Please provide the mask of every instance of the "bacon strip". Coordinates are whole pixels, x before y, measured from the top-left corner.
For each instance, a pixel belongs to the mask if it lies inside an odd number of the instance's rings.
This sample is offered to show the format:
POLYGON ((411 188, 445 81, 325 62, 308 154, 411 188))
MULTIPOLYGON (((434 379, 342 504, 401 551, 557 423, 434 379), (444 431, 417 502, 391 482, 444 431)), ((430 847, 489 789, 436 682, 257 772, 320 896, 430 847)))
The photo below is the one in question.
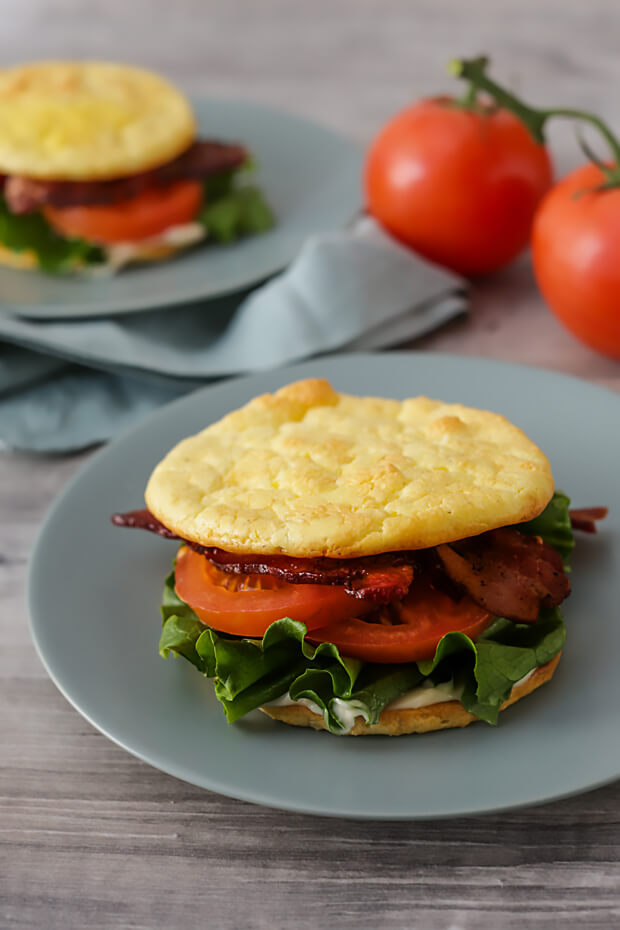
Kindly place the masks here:
POLYGON ((168 539, 175 539, 180 540, 180 537, 166 527, 147 509, 141 509, 123 513, 116 513, 111 516, 111 521, 115 526, 142 529, 168 539))
POLYGON ((604 507, 593 507, 587 508, 573 509, 569 510, 569 514, 572 528, 581 531, 591 533, 595 533, 597 529, 595 521, 604 519, 608 514, 608 508, 604 507))
POLYGON ((236 574, 268 574, 294 584, 312 584, 343 585, 347 592, 357 598, 383 604, 405 597, 413 579, 413 564, 396 564, 406 559, 396 559, 391 555, 342 560, 323 558, 293 558, 282 555, 234 555, 217 548, 203 547, 189 542, 191 547, 203 554, 224 571, 236 574))
POLYGON ((165 186, 180 180, 200 180, 211 175, 237 168, 248 159, 248 151, 240 145, 205 140, 195 142, 183 153, 173 160, 157 168, 131 176, 114 180, 96 181, 68 181, 40 180, 19 176, 9 176, 5 181, 3 193, 9 209, 16 215, 35 211, 44 206, 69 207, 74 206, 115 203, 133 198, 149 188, 165 186))
POLYGON ((385 604, 404 597, 413 580, 415 554, 406 552, 394 553, 355 559, 297 558, 281 555, 234 554, 215 547, 207 547, 183 540, 167 528, 146 509, 122 514, 114 514, 111 519, 115 525, 143 529, 167 538, 183 541, 194 550, 202 554, 224 571, 235 574, 268 574, 293 584, 315 584, 342 585, 348 593, 357 598, 379 604, 385 604))
POLYGON ((452 580, 462 585, 475 602, 497 616, 520 622, 536 622, 541 607, 556 607, 570 594, 570 583, 564 571, 560 554, 538 537, 527 536, 514 529, 507 528, 491 531, 463 541, 437 547, 437 552, 446 572, 452 580))
MULTIPOLYGON (((236 554, 186 541, 188 545, 227 572, 238 574, 269 574, 290 583, 342 585, 348 593, 358 598, 384 604, 404 598, 417 571, 429 572, 429 558, 433 550, 439 558, 446 580, 465 590, 473 600, 495 615, 521 622, 536 622, 541 607, 558 606, 570 594, 570 583, 564 571, 560 554, 540 538, 526 535, 513 528, 504 528, 422 552, 406 551, 353 559, 297 558, 281 555, 236 554)), ((141 528, 170 539, 181 539, 145 509, 112 516, 114 525, 141 528)), ((581 520, 598 518, 603 507, 579 512, 581 520)))

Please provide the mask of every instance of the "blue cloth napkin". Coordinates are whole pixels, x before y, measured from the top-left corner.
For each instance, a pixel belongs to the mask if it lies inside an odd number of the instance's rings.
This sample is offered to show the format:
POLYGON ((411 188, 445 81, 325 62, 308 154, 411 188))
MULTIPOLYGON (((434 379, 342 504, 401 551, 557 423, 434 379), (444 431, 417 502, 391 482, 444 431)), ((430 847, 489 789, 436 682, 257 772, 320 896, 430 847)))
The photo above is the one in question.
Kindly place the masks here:
POLYGON ((426 333, 466 310, 467 298, 463 281, 412 254, 365 217, 348 229, 315 236, 309 240, 288 270, 253 292, 201 303, 98 319, 34 321, 7 313, 0 315, 0 443, 6 448, 47 452, 72 451, 106 439, 164 403, 213 379, 279 366, 304 358, 333 351, 370 350, 395 345, 426 333))

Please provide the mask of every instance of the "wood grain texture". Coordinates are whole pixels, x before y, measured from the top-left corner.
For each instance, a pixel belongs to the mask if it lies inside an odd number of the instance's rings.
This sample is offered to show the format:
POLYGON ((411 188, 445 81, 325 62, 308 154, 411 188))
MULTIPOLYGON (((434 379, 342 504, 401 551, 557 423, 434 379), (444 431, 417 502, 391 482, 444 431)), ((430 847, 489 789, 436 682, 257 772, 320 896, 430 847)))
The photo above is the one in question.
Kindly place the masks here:
MULTIPOLYGON (((201 927, 223 930, 326 927, 443 930, 514 930, 561 927, 600 930, 620 926, 620 783, 569 800, 501 815, 423 823, 365 823, 322 819, 273 811, 230 800, 185 784, 146 766, 102 737, 71 708, 48 679, 29 640, 24 599, 27 559, 44 510, 87 456, 39 458, 4 455, 0 460, 0 828, 0 927, 54 930, 201 927)), ((449 88, 443 65, 451 56, 488 50, 497 61, 497 73, 532 98, 592 107, 616 122, 620 59, 616 53, 620 11, 613 0, 591 2, 459 0, 316 0, 304 4, 281 0, 178 0, 173 5, 146 0, 108 0, 104 5, 75 0, 0 0, 0 53, 3 63, 52 56, 111 57, 161 68, 191 91, 264 101, 304 114, 365 142, 385 117, 414 96, 449 88)), ((526 260, 472 288, 472 315, 419 342, 419 347, 519 361, 564 370, 620 390, 620 366, 581 347, 556 324, 537 295, 526 260)), ((560 127, 552 137, 561 170, 578 160, 570 127, 560 127)))

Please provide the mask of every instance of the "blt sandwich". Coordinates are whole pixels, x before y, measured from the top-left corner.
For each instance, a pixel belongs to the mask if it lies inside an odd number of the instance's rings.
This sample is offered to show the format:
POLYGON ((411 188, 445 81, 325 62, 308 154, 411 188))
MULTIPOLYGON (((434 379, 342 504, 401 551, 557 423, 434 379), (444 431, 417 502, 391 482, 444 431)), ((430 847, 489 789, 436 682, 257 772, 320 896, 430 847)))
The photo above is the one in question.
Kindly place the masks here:
POLYGON ((156 467, 146 487, 146 509, 113 516, 117 525, 138 527, 179 542, 174 567, 164 586, 160 653, 184 658, 215 683, 215 693, 231 723, 259 708, 281 722, 344 734, 406 734, 467 725, 479 719, 495 725, 500 712, 553 678, 566 638, 560 605, 570 595, 568 560, 574 544, 573 527, 592 531, 604 508, 569 512, 569 499, 556 489, 547 457, 522 431, 498 414, 418 396, 402 401, 337 393, 327 381, 310 379, 257 398, 178 445, 156 467))

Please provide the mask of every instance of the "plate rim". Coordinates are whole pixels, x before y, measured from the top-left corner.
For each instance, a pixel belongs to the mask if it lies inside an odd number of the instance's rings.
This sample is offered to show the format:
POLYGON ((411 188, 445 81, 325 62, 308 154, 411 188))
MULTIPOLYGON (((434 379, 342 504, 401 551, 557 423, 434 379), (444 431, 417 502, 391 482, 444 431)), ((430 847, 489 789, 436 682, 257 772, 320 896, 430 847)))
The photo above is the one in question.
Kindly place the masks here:
POLYGON ((154 761, 158 753, 148 754, 134 748, 95 720, 92 714, 84 710, 56 674, 41 649, 35 627, 34 588, 38 562, 41 558, 47 529, 72 493, 75 486, 85 480, 94 464, 104 462, 107 456, 114 453, 116 446, 130 439, 133 434, 149 427, 160 418, 167 418, 170 410, 183 405, 189 397, 227 389, 231 382, 251 382, 274 374, 292 372, 303 377, 303 369, 310 369, 318 361, 338 362, 342 358, 354 363, 383 358, 398 358, 411 362, 417 355, 443 363, 458 360, 500 369, 508 368, 521 373, 536 371, 613 398, 620 404, 620 393, 580 376, 556 371, 534 364, 507 362, 492 358, 422 350, 398 350, 392 351, 338 353, 256 373, 222 380, 175 399, 148 414, 138 423, 125 429, 88 458, 71 477, 48 507, 36 535, 29 562, 27 585, 27 614, 28 628, 37 656, 54 685, 73 708, 92 726, 115 744, 146 764, 186 783, 223 796, 273 809, 329 818, 366 821, 421 821, 483 816, 559 801, 609 785, 620 779, 620 772, 558 792, 550 791, 526 800, 497 804, 482 808, 478 805, 470 807, 459 805, 459 810, 452 810, 408 813, 327 810, 318 804, 284 800, 276 802, 261 791, 232 790, 215 779, 198 780, 183 773, 182 768, 167 762, 154 761))

